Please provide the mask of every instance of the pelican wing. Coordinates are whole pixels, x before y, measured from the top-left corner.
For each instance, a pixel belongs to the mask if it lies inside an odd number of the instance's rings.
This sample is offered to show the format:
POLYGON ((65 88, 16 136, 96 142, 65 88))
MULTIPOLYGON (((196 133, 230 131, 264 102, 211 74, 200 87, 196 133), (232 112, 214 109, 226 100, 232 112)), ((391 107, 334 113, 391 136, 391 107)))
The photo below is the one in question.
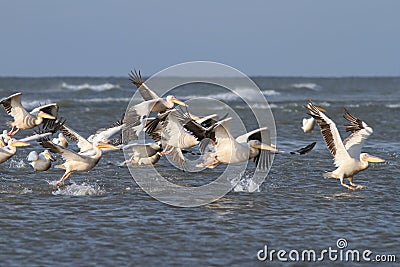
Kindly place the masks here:
POLYGON ((312 103, 310 101, 306 107, 309 111, 309 115, 313 117, 317 122, 321 130, 322 135, 326 143, 329 150, 334 157, 334 163, 337 168, 350 158, 350 156, 347 151, 343 143, 339 133, 336 126, 334 122, 330 119, 312 103))
POLYGON ((125 150, 128 150, 128 153, 135 153, 139 158, 153 156, 156 152, 161 151, 161 147, 154 143, 154 144, 148 143, 150 144, 130 144, 123 146, 124 151, 125 150))
POLYGON ((219 119, 217 114, 212 114, 207 116, 206 116, 195 121, 197 122, 197 123, 206 128, 210 127, 219 121, 217 120, 219 119))
POLYGON ((264 127, 252 131, 237 137, 236 140, 237 142, 242 143, 249 142, 247 141, 253 140, 257 140, 265 144, 271 145, 270 131, 268 127, 264 127))
POLYGON ((168 145, 171 146, 183 149, 189 148, 193 146, 198 144, 197 138, 186 131, 183 126, 178 117, 179 115, 179 111, 175 109, 168 111, 168 115, 163 124, 161 135, 161 140, 163 147, 168 145))
POLYGON ((117 126, 112 127, 108 128, 102 128, 97 131, 94 135, 89 136, 87 140, 90 142, 102 141, 104 139, 109 140, 109 138, 110 138, 122 130, 123 126, 124 125, 119 125, 117 126))
POLYGON ((233 139, 233 138, 230 133, 230 129, 232 124, 232 118, 230 117, 216 123, 214 133, 215 131, 215 141, 218 142, 223 142, 229 139, 229 140, 233 139))
POLYGON ((39 159, 39 154, 35 151, 31 151, 28 155, 27 160, 30 161, 35 161, 39 159))
POLYGON ((64 148, 53 143, 48 139, 41 139, 39 142, 43 148, 49 149, 50 152, 58 154, 61 154, 62 158, 66 161, 79 161, 83 162, 87 161, 87 158, 76 153, 66 148, 64 148))
POLYGON ((356 117, 350 114, 346 108, 345 111, 344 118, 350 123, 345 124, 346 128, 346 132, 352 132, 343 142, 344 146, 351 157, 358 160, 361 153, 361 150, 367 138, 373 133, 373 129, 367 125, 367 124, 356 117))
POLYGON ((123 120, 124 126, 122 129, 123 141, 125 144, 132 140, 137 140, 140 132, 144 130, 145 124, 145 119, 149 114, 152 110, 155 105, 162 99, 159 98, 157 99, 149 100, 130 107, 126 113, 123 120))
MULTIPOLYGON (((271 145, 270 131, 268 127, 264 127, 252 131, 242 135, 236 138, 237 143, 245 143, 251 140, 257 140, 264 144, 271 145)), ((258 168, 262 170, 267 170, 272 163, 273 155, 271 152, 266 150, 260 149, 260 150, 259 154, 255 157, 254 156, 254 161, 257 167, 258 168)))
POLYGON ((0 101, 0 104, 3 106, 7 113, 13 117, 15 121, 23 121, 23 119, 27 116, 29 116, 29 113, 23 107, 21 103, 21 98, 22 94, 20 93, 16 93, 8 97, 4 98, 0 101))
POLYGON ((40 106, 34 109, 30 112, 31 115, 35 115, 40 111, 46 113, 55 117, 57 117, 59 108, 57 103, 50 103, 52 104, 48 104, 40 106))
POLYGON ((77 142, 77 146, 79 147, 80 151, 81 152, 82 152, 93 149, 93 144, 91 143, 86 139, 77 133, 77 132, 70 128, 65 125, 64 124, 61 128, 61 130, 65 136, 74 141, 77 142))
POLYGON ((138 88, 139 92, 142 96, 145 101, 160 98, 160 97, 145 84, 141 76, 140 70, 138 73, 136 70, 132 70, 130 74, 130 81, 138 88))

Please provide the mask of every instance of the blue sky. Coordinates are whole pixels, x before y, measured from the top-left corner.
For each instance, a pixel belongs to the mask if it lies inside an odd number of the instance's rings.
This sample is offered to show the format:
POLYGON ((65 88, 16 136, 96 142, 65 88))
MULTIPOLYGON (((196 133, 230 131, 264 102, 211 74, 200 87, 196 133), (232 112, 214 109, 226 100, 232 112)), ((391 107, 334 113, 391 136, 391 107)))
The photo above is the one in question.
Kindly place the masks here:
POLYGON ((227 64, 249 75, 285 76, 400 76, 400 1, 373 0, 329 1, 177 1, 79 0, 65 1, 42 0, 10 1, 0 0, 0 76, 126 76, 131 68, 141 69, 146 76, 178 63, 196 60, 208 60, 227 64))

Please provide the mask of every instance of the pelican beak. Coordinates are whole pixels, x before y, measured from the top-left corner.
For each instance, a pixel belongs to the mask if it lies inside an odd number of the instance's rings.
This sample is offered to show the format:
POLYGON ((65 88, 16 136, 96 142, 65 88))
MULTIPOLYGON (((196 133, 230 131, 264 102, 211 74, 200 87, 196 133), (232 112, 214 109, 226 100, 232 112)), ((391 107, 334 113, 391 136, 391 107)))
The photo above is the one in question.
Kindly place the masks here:
POLYGON ((325 109, 319 106, 316 106, 316 108, 320 111, 325 113, 326 112, 327 112, 325 109))
POLYGON ((174 98, 172 101, 177 104, 183 106, 187 107, 189 106, 182 101, 178 99, 174 98))
POLYGON ((253 149, 254 148, 270 151, 277 152, 277 149, 274 147, 273 146, 261 143, 262 144, 253 145, 253 149))
POLYGON ((366 156, 365 160, 369 162, 378 163, 386 162, 387 161, 383 159, 375 156, 367 155, 369 156, 366 156))
POLYGON ((2 139, 0 139, 0 147, 2 147, 6 146, 2 139))
POLYGON ((51 161, 55 161, 55 160, 50 153, 46 150, 44 153, 45 158, 46 158, 51 161))
POLYGON ((29 146, 30 144, 31 143, 16 140, 16 141, 11 142, 10 145, 16 147, 29 146))
POLYGON ((42 111, 38 112, 37 116, 42 118, 49 119, 56 119, 55 117, 42 111))
POLYGON ((119 150, 121 149, 113 145, 101 142, 100 141, 97 145, 98 148, 106 148, 115 150, 119 150))

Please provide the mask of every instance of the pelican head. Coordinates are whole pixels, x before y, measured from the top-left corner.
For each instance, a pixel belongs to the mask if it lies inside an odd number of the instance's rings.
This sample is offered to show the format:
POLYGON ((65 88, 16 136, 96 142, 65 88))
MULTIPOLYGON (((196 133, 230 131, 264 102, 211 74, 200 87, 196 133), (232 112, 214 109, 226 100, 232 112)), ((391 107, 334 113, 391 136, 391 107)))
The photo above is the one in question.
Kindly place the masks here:
POLYGON ((369 162, 380 163, 385 162, 385 160, 381 158, 374 156, 370 155, 367 153, 361 153, 360 156, 360 160, 364 162, 369 162))
POLYGON ((49 160, 51 161, 55 161, 55 160, 52 156, 48 150, 45 150, 43 153, 44 157, 49 160))
POLYGON ((185 107, 189 106, 182 101, 178 99, 174 96, 173 95, 169 95, 166 97, 166 101, 170 103, 174 103, 182 106, 187 106, 185 107))
POLYGON ((39 111, 37 115, 38 118, 52 119, 56 119, 55 117, 42 111, 39 111))
POLYGON ((20 141, 15 139, 11 139, 9 142, 9 145, 14 147, 29 146, 30 144, 26 142, 20 141))

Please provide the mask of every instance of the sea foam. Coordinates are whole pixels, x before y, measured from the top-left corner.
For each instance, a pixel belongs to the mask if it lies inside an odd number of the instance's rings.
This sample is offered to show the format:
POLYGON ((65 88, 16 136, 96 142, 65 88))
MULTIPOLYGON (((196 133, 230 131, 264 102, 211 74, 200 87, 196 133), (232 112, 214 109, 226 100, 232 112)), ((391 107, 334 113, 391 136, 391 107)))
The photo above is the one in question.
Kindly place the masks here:
POLYGON ((61 86, 62 88, 74 91, 85 90, 85 89, 95 91, 104 91, 113 89, 118 88, 120 88, 121 87, 117 84, 106 83, 97 85, 92 85, 87 83, 76 85, 66 84, 68 83, 63 82, 61 86))

